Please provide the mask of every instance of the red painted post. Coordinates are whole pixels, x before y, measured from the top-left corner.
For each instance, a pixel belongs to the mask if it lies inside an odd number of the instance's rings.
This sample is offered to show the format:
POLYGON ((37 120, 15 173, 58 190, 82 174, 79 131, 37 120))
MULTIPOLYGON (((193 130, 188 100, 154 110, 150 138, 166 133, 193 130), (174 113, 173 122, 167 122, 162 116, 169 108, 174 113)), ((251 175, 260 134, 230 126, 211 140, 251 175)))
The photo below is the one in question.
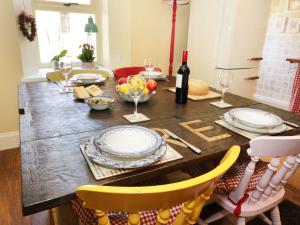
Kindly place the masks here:
POLYGON ((170 46, 170 50, 169 67, 169 79, 173 78, 172 77, 173 69, 174 51, 175 35, 176 18, 177 4, 177 0, 174 0, 173 3, 173 8, 172 25, 171 42, 170 46))

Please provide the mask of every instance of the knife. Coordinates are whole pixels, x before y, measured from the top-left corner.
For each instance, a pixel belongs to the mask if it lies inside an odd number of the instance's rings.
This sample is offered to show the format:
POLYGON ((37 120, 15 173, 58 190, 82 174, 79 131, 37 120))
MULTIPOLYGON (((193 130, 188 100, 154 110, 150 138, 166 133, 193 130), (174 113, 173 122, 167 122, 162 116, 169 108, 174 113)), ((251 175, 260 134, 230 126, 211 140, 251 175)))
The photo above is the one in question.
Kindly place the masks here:
POLYGON ((180 141, 189 147, 190 149, 199 154, 200 152, 201 154, 201 150, 195 146, 189 143, 183 139, 179 137, 170 131, 166 129, 164 129, 165 132, 174 139, 176 139, 180 141))
POLYGON ((299 128, 299 125, 296 124, 288 121, 283 121, 284 123, 290 126, 295 128, 299 128))

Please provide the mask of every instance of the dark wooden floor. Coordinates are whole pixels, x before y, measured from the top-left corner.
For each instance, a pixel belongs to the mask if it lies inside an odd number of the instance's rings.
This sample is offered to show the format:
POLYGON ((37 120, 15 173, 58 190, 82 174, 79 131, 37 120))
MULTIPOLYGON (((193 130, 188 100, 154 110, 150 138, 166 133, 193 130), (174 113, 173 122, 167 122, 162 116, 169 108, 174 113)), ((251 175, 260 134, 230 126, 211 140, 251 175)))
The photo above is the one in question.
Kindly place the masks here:
POLYGON ((21 207, 21 191, 20 164, 20 153, 19 149, 14 149, 12 150, 0 151, 0 225, 52 225, 52 219, 48 211, 36 214, 29 217, 23 217, 21 207))

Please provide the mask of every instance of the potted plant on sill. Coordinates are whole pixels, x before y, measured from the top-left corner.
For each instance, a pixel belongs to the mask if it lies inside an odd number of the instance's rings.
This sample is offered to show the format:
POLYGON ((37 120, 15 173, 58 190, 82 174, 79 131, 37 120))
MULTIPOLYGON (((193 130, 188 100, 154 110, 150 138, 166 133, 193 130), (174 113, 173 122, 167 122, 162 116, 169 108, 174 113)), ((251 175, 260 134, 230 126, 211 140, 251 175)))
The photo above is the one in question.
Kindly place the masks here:
POLYGON ((58 55, 54 56, 51 60, 52 63, 53 61, 54 70, 59 70, 59 66, 60 60, 62 57, 66 56, 67 52, 67 50, 62 50, 58 55))
POLYGON ((84 44, 80 46, 81 50, 82 50, 81 54, 77 57, 81 62, 81 67, 84 69, 94 69, 96 65, 94 61, 95 57, 94 56, 94 47, 92 45, 88 44, 84 44))

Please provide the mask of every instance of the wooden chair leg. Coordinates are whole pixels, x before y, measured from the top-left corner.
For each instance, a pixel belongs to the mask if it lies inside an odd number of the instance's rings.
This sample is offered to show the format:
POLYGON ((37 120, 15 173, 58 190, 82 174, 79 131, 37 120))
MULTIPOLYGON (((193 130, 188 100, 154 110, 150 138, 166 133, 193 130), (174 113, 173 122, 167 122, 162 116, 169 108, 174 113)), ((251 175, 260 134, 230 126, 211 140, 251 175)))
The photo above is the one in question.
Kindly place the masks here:
POLYGON ((200 225, 207 225, 207 223, 203 222, 205 221, 200 218, 198 218, 197 221, 197 223, 195 224, 200 225))
POLYGON ((257 216, 263 221, 269 225, 272 225, 272 221, 267 217, 266 218, 265 214, 261 214, 257 216))
POLYGON ((224 217, 228 214, 230 213, 224 209, 216 213, 204 220, 204 223, 207 224, 211 223, 220 219, 224 217))
POLYGON ((237 225, 246 225, 246 219, 243 217, 238 217, 237 220, 237 225))
POLYGON ((280 212, 278 206, 274 207, 271 211, 271 217, 273 225, 281 225, 280 212))

